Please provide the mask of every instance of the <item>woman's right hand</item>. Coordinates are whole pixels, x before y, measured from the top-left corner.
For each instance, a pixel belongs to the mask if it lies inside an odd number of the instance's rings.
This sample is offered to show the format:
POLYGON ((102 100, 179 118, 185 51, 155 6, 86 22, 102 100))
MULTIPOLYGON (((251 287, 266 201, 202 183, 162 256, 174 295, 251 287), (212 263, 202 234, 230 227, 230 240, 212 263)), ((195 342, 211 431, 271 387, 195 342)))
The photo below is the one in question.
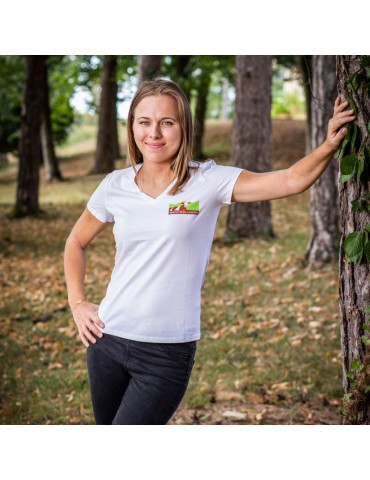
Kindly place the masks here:
POLYGON ((93 333, 100 338, 104 335, 102 333, 97 327, 97 325, 104 329, 105 326, 98 316, 98 311, 99 305, 87 301, 83 301, 75 307, 72 313, 75 322, 78 329, 80 339, 86 347, 89 347, 88 339, 92 343, 96 344, 96 340, 92 334, 93 333))

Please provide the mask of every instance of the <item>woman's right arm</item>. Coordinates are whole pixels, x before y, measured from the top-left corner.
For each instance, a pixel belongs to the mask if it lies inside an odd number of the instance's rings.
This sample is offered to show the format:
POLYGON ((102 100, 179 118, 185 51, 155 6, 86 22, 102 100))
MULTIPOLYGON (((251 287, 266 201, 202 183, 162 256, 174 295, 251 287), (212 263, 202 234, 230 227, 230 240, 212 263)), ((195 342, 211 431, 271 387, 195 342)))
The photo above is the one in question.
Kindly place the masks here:
POLYGON ((99 305, 88 302, 85 298, 84 287, 84 282, 86 270, 86 260, 85 249, 98 234, 111 224, 110 222, 102 223, 86 208, 74 226, 66 242, 64 254, 64 268, 68 294, 68 302, 72 311, 73 318, 77 326, 80 338, 85 346, 89 346, 88 340, 95 344, 96 340, 91 333, 92 332, 101 338, 102 334, 96 325, 104 328, 104 324, 99 318, 97 313, 99 305), (85 301, 80 302, 83 298, 85 301))

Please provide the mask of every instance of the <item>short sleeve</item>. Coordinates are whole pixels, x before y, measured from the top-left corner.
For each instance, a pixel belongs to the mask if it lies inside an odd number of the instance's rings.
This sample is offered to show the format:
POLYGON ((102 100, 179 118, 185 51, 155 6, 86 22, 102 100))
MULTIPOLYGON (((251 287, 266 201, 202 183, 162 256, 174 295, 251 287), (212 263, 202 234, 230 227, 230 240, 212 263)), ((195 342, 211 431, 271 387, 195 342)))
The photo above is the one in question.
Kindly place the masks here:
POLYGON ((107 203, 107 186, 108 188, 110 178, 112 174, 110 173, 104 178, 93 193, 89 200, 87 204, 87 209, 100 221, 104 223, 109 222, 114 222, 114 218, 113 214, 109 210, 107 203))
POLYGON ((238 178, 243 169, 238 167, 230 166, 217 165, 214 161, 210 161, 209 176, 212 181, 212 186, 214 187, 219 199, 220 203, 229 205, 234 202, 231 201, 233 189, 238 178))

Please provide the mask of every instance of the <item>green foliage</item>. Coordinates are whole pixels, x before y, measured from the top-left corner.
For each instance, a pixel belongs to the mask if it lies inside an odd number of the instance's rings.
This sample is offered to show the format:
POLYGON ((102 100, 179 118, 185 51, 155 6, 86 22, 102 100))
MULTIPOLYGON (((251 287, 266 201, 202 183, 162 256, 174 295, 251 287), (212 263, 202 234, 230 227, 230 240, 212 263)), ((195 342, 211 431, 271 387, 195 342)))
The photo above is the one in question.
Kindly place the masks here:
POLYGON ((20 135, 20 119, 22 103, 23 86, 25 71, 25 60, 23 56, 0 56, 0 153, 17 152, 20 135))
POLYGON ((361 371, 364 367, 364 365, 360 364, 357 358, 356 358, 354 359, 353 359, 350 365, 351 365, 351 369, 357 372, 361 371))
POLYGON ((364 251, 365 233, 356 231, 347 236, 344 241, 343 246, 348 262, 360 262, 362 258, 364 251))
MULTIPOLYGON (((355 123, 350 123, 347 127, 347 133, 336 155, 340 162, 340 177, 339 182, 342 183, 355 179, 358 189, 363 178, 368 176, 370 164, 370 153, 365 146, 368 145, 368 139, 361 138, 360 131, 355 123)), ((359 264, 364 260, 370 262, 370 243, 369 238, 370 228, 370 224, 365 224, 361 231, 355 231, 348 235, 343 242, 343 246, 348 262, 355 262, 359 264)), ((360 85, 364 84, 370 76, 370 57, 365 57, 362 61, 359 69, 352 73, 345 83, 350 108, 354 110, 357 117, 358 109, 353 99, 356 98, 356 93, 360 85)), ((370 194, 365 194, 360 198, 352 200, 351 211, 360 213, 370 211, 370 194)))
POLYGON ((48 59, 49 102, 51 115, 52 134, 55 145, 62 144, 66 139, 69 133, 74 120, 74 114, 73 109, 70 104, 70 99, 73 95, 75 87, 73 77, 75 66, 68 57, 54 57, 48 59))

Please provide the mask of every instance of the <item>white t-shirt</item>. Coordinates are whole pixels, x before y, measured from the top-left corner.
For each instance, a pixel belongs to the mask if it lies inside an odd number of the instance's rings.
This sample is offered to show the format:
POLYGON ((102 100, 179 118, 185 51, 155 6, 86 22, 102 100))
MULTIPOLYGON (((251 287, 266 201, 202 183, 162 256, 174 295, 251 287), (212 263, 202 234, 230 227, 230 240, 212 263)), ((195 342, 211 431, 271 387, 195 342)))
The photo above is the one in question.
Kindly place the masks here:
MULTIPOLYGON (((180 192, 173 196, 167 194, 175 182, 171 183, 165 191, 155 199, 140 191, 134 180, 134 171, 132 167, 113 171, 104 178, 87 203, 88 210, 101 222, 114 222, 113 232, 116 244, 115 263, 106 293, 99 307, 98 314, 105 326, 102 332, 138 341, 175 343, 192 341, 200 338, 201 291, 207 267, 217 219, 222 204, 230 204, 234 185, 242 169, 237 167, 217 165, 212 159, 201 164, 197 171, 190 169, 192 176, 180 192)), ((198 165, 193 160, 190 165, 198 165)))

